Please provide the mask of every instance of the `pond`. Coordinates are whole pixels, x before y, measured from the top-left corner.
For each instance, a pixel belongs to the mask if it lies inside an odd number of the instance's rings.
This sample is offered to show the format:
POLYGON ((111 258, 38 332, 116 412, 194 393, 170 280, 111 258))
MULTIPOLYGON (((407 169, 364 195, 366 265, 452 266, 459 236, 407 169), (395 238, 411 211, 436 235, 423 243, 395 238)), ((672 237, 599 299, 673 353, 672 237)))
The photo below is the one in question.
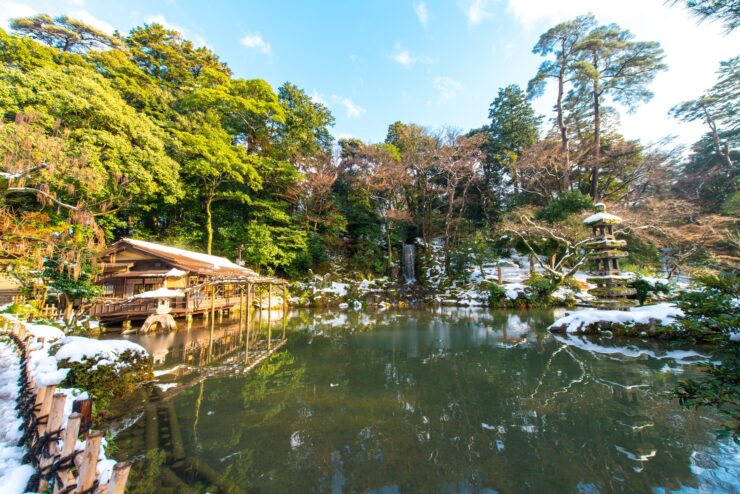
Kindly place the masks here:
MULTIPOLYGON (((370 313, 301 311, 273 321, 273 346, 286 330, 287 343, 248 372, 243 372, 257 357, 244 351, 247 340, 235 318, 220 321, 211 339, 208 327, 198 326, 175 333, 134 337, 156 356, 159 368, 176 368, 174 374, 159 373, 165 393, 143 411, 132 407, 125 428, 116 435, 117 458, 136 461, 128 492, 201 492, 462 493, 557 492, 596 493, 619 492, 738 492, 740 450, 727 440, 718 440, 715 433, 721 421, 710 411, 686 411, 664 394, 679 380, 698 374, 699 354, 654 344, 556 337, 545 330, 555 317, 552 310, 522 312, 448 309, 429 309, 370 313)), ((261 337, 266 347, 266 322, 261 337)))

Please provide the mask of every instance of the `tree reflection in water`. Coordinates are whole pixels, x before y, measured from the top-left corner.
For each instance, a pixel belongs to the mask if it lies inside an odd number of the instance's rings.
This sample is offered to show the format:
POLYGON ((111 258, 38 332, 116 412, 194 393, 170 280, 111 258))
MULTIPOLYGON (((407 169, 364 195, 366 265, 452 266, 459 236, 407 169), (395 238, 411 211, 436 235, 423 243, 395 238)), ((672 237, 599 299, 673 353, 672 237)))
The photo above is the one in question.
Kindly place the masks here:
MULTIPOLYGON (((457 310, 366 313, 301 313, 288 321, 288 345, 246 375, 216 375, 204 381, 202 396, 197 386, 176 396, 175 403, 188 455, 197 453, 222 475, 249 492, 645 492, 686 488, 731 490, 738 470, 732 459, 738 450, 715 439, 716 418, 681 409, 662 394, 678 379, 699 371, 691 366, 680 366, 671 358, 661 358, 657 347, 645 352, 615 352, 613 342, 602 342, 603 352, 585 350, 560 342, 544 330, 553 319, 551 310, 522 312, 457 310), (193 425, 198 408, 200 415, 196 429, 193 425)), ((119 440, 123 453, 136 454, 138 427, 123 432, 119 440)), ((140 487, 159 485, 145 481, 146 470, 139 468, 140 487)))

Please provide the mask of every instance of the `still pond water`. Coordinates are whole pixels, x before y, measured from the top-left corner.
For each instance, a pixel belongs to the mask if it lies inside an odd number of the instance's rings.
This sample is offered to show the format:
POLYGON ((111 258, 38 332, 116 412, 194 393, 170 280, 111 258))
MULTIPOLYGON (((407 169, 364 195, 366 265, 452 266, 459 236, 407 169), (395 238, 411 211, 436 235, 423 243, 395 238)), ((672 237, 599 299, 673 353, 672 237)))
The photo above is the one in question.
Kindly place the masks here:
MULTIPOLYGON (((223 319, 212 336, 204 325, 173 333, 131 337, 155 355, 158 369, 176 369, 171 374, 158 373, 165 394, 147 408, 131 406, 125 428, 116 435, 117 458, 135 460, 129 493, 171 492, 354 493, 476 493, 739 492, 740 449, 715 437, 720 420, 709 411, 685 411, 664 395, 678 380, 697 375, 696 353, 643 342, 562 338, 545 331, 554 318, 553 311, 432 310, 366 313, 297 311, 286 320, 273 315, 273 346, 286 331, 286 345, 247 373, 246 339, 237 319, 223 319)), ((266 346, 267 320, 261 332, 251 331, 266 346)))

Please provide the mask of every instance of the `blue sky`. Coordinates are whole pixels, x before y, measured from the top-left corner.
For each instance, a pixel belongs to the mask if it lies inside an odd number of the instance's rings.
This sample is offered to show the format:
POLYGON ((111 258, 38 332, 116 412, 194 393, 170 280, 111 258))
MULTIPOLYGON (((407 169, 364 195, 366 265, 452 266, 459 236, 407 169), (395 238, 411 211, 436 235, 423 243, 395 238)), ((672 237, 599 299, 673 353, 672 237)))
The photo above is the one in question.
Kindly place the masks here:
MULTIPOLYGON (((382 140, 389 124, 397 120, 438 128, 447 125, 467 129, 486 124, 488 107, 499 87, 514 83, 524 86, 542 60, 530 52, 540 33, 556 23, 590 11, 602 22, 616 22, 636 33, 639 39, 660 40, 666 51, 670 70, 657 78, 653 88, 658 96, 633 115, 622 115, 623 133, 651 142, 667 135, 677 135, 676 143, 691 143, 703 130, 700 124, 682 124, 665 115, 670 106, 695 96, 712 84, 719 61, 738 54, 740 32, 726 37, 719 26, 709 23, 698 25, 682 8, 667 8, 661 0, 465 0, 227 1, 163 0, 155 1, 49 0, 0 0, 0 26, 7 27, 7 18, 41 12, 72 15, 108 31, 115 29, 125 32, 145 22, 158 22, 179 30, 196 43, 209 46, 227 62, 238 77, 264 78, 275 87, 289 80, 331 108, 337 120, 334 132, 337 136, 355 136, 367 141, 382 140)), ((549 92, 534 103, 538 111, 549 116, 554 96, 549 92)))

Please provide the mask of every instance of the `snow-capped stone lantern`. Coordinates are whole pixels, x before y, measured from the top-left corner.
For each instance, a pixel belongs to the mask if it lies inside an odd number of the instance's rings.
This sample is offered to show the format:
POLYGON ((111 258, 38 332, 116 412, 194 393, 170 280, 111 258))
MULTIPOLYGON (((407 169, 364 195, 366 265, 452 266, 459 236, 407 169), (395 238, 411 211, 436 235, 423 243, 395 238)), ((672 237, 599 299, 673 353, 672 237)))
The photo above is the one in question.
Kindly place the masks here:
POLYGON ((595 298, 593 305, 598 308, 609 309, 628 310, 637 303, 628 297, 636 293, 636 289, 626 286, 633 278, 622 275, 619 266, 619 259, 629 255, 621 249, 626 246, 626 241, 616 239, 612 228, 623 221, 620 217, 606 212, 606 206, 602 203, 597 203, 595 207, 595 213, 587 218, 583 222, 586 226, 591 228, 593 236, 589 246, 593 251, 588 258, 594 262, 594 275, 586 279, 591 283, 597 284, 597 288, 591 289, 590 292, 595 298))

